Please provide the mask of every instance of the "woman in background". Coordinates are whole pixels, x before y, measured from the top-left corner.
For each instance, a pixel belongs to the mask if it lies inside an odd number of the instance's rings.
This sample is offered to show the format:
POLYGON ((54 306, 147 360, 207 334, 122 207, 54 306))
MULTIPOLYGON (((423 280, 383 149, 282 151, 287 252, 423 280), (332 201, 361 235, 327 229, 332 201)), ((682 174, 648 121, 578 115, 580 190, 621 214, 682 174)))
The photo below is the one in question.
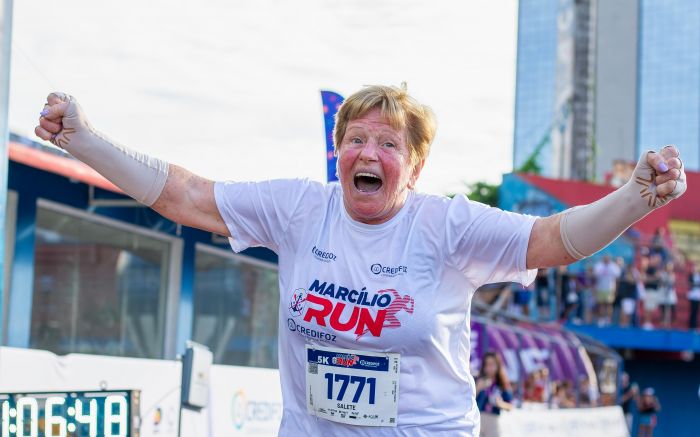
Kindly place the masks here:
POLYGON ((662 324, 664 328, 670 328, 675 321, 676 313, 677 296, 676 291, 676 283, 675 266, 673 261, 667 261, 664 266, 664 269, 661 271, 659 284, 661 293, 660 294, 660 305, 662 313, 662 324))
POLYGON ((483 413, 488 413, 499 415, 501 410, 511 410, 513 406, 512 402, 513 398, 511 386, 506 374, 505 369, 499 356, 493 352, 488 352, 484 354, 481 368, 476 383, 476 389, 477 393, 476 400, 479 410, 483 413))
POLYGON ((562 381, 555 384, 554 395, 551 404, 553 408, 561 409, 564 408, 576 408, 576 403, 571 394, 572 389, 570 381, 562 381))
POLYGON ((658 308, 660 303, 659 294, 659 286, 662 266, 661 265, 661 258, 657 253, 648 257, 648 263, 642 263, 642 265, 646 264, 646 268, 642 271, 644 280, 644 295, 643 299, 644 313, 643 329, 654 329, 653 321, 654 315, 658 308))
POLYGON ((639 275, 633 264, 626 265, 618 286, 618 296, 620 300, 621 311, 620 312, 620 326, 625 327, 629 326, 632 315, 634 314, 637 302, 637 294, 639 278, 639 275))
POLYGON ((653 431, 657 422, 656 414, 661 410, 660 404, 653 388, 646 388, 642 393, 642 395, 638 402, 639 420, 639 426, 638 437, 653 437, 653 431))

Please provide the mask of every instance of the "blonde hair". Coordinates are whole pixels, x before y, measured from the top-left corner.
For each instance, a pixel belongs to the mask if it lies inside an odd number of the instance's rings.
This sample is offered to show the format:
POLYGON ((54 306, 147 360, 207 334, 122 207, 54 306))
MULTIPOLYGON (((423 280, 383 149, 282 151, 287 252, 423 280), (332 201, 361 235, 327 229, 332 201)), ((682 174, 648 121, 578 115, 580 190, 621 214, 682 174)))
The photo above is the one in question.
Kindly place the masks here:
POLYGON ((361 117, 372 109, 379 108, 382 116, 387 119, 393 128, 399 130, 406 129, 406 138, 411 163, 415 165, 427 157, 436 131, 436 123, 435 116, 431 108, 420 103, 408 94, 405 81, 401 87, 377 85, 367 86, 351 95, 343 102, 335 116, 335 124, 333 133, 335 153, 337 153, 342 142, 348 123, 353 120, 361 117))

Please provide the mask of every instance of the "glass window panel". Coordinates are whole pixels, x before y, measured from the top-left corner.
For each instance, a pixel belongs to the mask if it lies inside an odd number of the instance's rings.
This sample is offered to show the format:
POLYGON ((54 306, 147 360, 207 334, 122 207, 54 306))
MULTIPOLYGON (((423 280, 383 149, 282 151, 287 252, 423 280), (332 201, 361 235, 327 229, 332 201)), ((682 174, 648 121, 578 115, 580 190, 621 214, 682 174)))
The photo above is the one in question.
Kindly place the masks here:
POLYGON ((641 5, 639 79, 639 112, 638 116, 639 134, 637 146, 639 150, 656 149, 667 144, 677 144, 680 148, 686 168, 696 170, 700 167, 700 86, 700 3, 695 0, 642 0, 641 5))
POLYGON ((194 303, 193 340, 206 345, 214 352, 214 363, 221 364, 274 368, 278 366, 277 350, 279 291, 277 270, 272 266, 266 266, 258 262, 249 262, 243 257, 197 246, 194 303))
POLYGON ((163 353, 165 315, 170 242, 78 216, 39 206, 37 213, 34 282, 30 346, 61 354, 72 353, 85 353, 150 358, 161 358, 163 353))
MULTIPOLYGON (((558 0, 521 0, 519 4, 518 45, 516 85, 514 148, 513 167, 518 168, 527 160, 541 141, 549 134, 555 113, 557 27, 558 0)), ((545 175, 550 173, 551 162, 547 158, 551 153, 551 146, 548 142, 543 148, 538 160, 545 175)))

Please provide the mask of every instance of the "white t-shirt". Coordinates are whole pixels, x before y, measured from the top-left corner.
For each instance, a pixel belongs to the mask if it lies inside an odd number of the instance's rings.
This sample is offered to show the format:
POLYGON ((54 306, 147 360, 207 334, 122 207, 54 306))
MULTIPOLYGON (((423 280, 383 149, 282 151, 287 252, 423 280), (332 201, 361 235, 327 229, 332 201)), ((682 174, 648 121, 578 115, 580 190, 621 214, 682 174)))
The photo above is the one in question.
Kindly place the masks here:
POLYGON ((354 221, 344 209, 341 187, 335 183, 326 185, 306 180, 275 180, 258 183, 216 183, 215 195, 218 208, 232 236, 229 243, 236 252, 251 246, 265 246, 278 253, 280 297, 279 320, 279 363, 283 400, 283 416, 279 436, 325 435, 380 436, 390 435, 425 436, 431 435, 478 436, 479 416, 475 402, 474 381, 469 372, 470 334, 469 316, 472 293, 484 283, 514 281, 529 284, 534 280, 536 270, 526 270, 527 245, 535 217, 506 212, 457 196, 453 199, 430 195, 411 193, 402 209, 385 224, 369 225, 354 221), (365 427, 328 421, 307 413, 305 394, 305 344, 348 349, 397 353, 401 354, 397 427, 365 427), (378 314, 377 297, 380 290, 393 296, 382 326, 372 332, 358 322, 347 327, 339 323, 353 320, 352 312, 357 305, 371 316, 378 314), (327 302, 329 309, 344 305, 340 318, 334 321, 332 316, 308 318, 303 312, 318 306, 295 307, 292 302, 295 291, 299 289, 327 302))
POLYGON ((620 277, 621 271, 618 265, 611 261, 607 263, 601 261, 594 266, 594 273, 596 280, 596 288, 599 290, 609 290, 614 291, 616 287, 616 280, 620 277))

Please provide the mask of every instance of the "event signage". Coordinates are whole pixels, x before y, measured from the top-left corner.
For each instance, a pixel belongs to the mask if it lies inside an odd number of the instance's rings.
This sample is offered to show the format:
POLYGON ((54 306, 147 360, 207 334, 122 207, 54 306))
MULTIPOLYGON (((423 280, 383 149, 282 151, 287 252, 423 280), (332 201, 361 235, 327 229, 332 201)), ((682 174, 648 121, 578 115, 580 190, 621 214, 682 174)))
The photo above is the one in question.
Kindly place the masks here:
POLYGON ((321 93, 323 108, 326 149, 327 175, 327 182, 333 182, 338 180, 336 173, 336 162, 337 160, 334 151, 333 130, 335 123, 335 115, 337 112, 344 99, 341 95, 331 91, 323 91, 322 89, 321 93))

